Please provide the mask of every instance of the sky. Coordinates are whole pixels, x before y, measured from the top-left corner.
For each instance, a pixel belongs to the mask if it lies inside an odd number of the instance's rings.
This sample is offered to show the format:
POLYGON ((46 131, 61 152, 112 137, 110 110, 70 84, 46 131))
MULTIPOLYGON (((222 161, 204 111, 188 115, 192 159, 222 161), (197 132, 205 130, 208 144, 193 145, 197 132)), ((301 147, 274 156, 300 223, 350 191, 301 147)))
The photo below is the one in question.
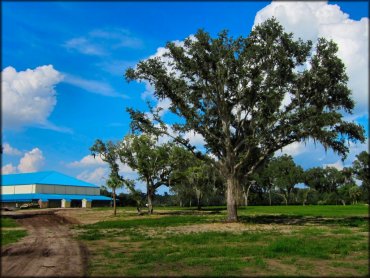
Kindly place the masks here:
MULTIPOLYGON (((315 41, 321 36, 338 42, 338 55, 344 62, 349 79, 348 84, 356 104, 353 115, 345 115, 345 119, 362 124, 368 137, 369 106, 368 93, 369 56, 368 51, 368 2, 249 2, 50 2, 2 2, 2 52, 2 174, 52 170, 61 172, 98 185, 103 185, 109 172, 104 162, 91 156, 89 150, 96 139, 119 141, 128 133, 130 120, 125 108, 130 107, 147 112, 146 100, 153 101, 153 88, 143 83, 127 83, 123 75, 126 69, 153 55, 160 55, 167 41, 182 41, 202 28, 214 36, 226 28, 231 36, 247 36, 254 26, 274 15, 288 32, 293 32, 295 37, 315 41)), ((357 154, 369 148, 367 144, 351 143, 348 158, 342 162, 340 157, 328 149, 327 153, 320 144, 309 141, 305 143, 294 143, 275 155, 291 154, 296 162, 305 169, 320 166, 334 166, 338 168, 351 164, 357 154)), ((121 165, 121 174, 130 178, 136 178, 135 172, 126 165, 121 165)), ((188 138, 201 148, 202 138, 196 134, 188 134, 188 138)), ((168 101, 164 100, 154 104, 163 108, 169 121, 168 101)), ((161 193, 169 191, 163 187, 157 192, 161 193)), ((143 189, 143 183, 138 183, 139 188, 143 189)))

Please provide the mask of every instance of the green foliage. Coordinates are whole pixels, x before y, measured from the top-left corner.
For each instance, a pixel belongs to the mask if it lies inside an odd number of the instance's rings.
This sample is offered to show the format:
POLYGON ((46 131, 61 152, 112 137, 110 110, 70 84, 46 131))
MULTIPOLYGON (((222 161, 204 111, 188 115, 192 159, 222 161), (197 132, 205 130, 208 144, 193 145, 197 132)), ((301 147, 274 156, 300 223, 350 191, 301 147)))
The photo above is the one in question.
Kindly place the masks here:
POLYGON ((177 195, 181 202, 181 204, 188 200, 196 199, 198 210, 200 210, 203 198, 208 200, 219 193, 220 183, 223 182, 221 178, 211 162, 211 158, 207 157, 208 162, 196 158, 188 151, 182 148, 178 148, 184 153, 187 154, 179 157, 182 162, 182 166, 175 170, 171 177, 175 181, 171 187, 171 191, 177 195))
POLYGON ((102 160, 108 163, 111 171, 106 185, 113 190, 113 197, 114 215, 116 215, 116 190, 126 185, 131 189, 131 181, 123 178, 119 173, 119 168, 118 161, 119 157, 118 152, 118 146, 110 140, 105 144, 102 140, 98 139, 90 149, 93 156, 99 155, 102 160))
POLYGON ((2 216, 0 219, 1 223, 0 221, 0 227, 6 228, 17 227, 19 226, 17 222, 14 219, 10 218, 9 218, 2 216))
POLYGON ((1 233, 1 245, 4 246, 5 246, 9 244, 14 243, 18 241, 27 235, 27 231, 23 230, 2 230, 1 233))
POLYGON ((258 172, 255 173, 253 177, 257 182, 261 186, 267 188, 270 192, 274 188, 278 188, 280 192, 279 192, 284 198, 286 204, 290 203, 290 196, 293 190, 295 185, 303 181, 303 169, 295 164, 292 157, 287 155, 283 155, 283 156, 272 158, 266 166, 258 172))
POLYGON ((364 151, 355 157, 357 158, 353 163, 353 170, 356 176, 356 178, 362 181, 362 185, 369 193, 370 185, 370 178, 369 159, 369 155, 370 154, 365 151, 364 151))
POLYGON ((338 48, 336 43, 320 38, 314 47, 311 41, 293 40, 293 34, 286 33, 276 19, 270 19, 255 27, 247 37, 231 38, 226 31, 221 31, 215 39, 201 29, 193 37, 185 39, 184 44, 168 43, 166 47, 167 51, 164 58, 152 58, 139 62, 135 69, 127 69, 126 80, 147 80, 155 89, 155 96, 159 99, 168 98, 171 102, 170 110, 184 120, 172 126, 179 136, 174 135, 166 128, 166 124, 161 120, 159 111, 153 111, 152 118, 142 112, 128 109, 132 119, 132 129, 137 132, 147 132, 171 136, 194 152, 196 148, 181 136, 188 131, 195 131, 204 137, 206 149, 218 158, 218 168, 222 176, 228 179, 228 194, 229 220, 237 221, 236 208, 237 185, 244 179, 252 175, 261 164, 278 150, 294 142, 304 141, 310 138, 320 142, 325 148, 330 148, 345 158, 348 151, 347 140, 364 142, 364 129, 355 123, 343 121, 341 111, 351 113, 354 106, 350 91, 346 84, 348 80, 343 62, 337 57, 338 48), (283 101, 287 96, 291 102, 284 105, 283 101), (310 65, 302 70, 304 64, 310 65))
POLYGON ((88 229, 87 231, 79 235, 78 238, 82 240, 89 240, 87 241, 98 240, 104 238, 104 236, 99 230, 93 229, 88 229))
POLYGON ((250 206, 244 209, 239 210, 241 215, 283 215, 294 216, 292 215, 301 216, 315 216, 335 218, 358 216, 365 217, 368 215, 368 207, 362 204, 360 205, 343 206, 339 205, 320 205, 298 206, 269 206, 271 207, 263 206, 250 206))
MULTIPOLYGON (((128 165, 138 173, 140 179, 145 182, 147 187, 148 209, 149 213, 153 213, 153 200, 156 191, 161 185, 169 186, 176 181, 176 175, 172 174, 176 171, 179 172, 185 162, 189 163, 189 159, 185 160, 182 158, 189 152, 173 144, 169 143, 158 145, 156 136, 149 134, 142 134, 140 135, 127 135, 121 143, 118 152, 120 160, 128 165)), ((138 196, 138 193, 133 192, 134 196, 138 196)))

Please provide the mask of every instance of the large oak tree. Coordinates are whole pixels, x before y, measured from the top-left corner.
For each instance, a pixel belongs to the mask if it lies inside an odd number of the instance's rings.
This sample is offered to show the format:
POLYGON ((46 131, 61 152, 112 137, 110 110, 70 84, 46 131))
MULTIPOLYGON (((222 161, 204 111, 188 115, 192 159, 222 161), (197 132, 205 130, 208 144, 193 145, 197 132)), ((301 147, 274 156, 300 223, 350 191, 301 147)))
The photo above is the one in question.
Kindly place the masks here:
MULTIPOLYGON (((207 150, 217 157, 217 163, 220 174, 226 178, 228 221, 237 221, 237 198, 239 185, 242 179, 247 178, 274 152, 292 143, 306 140, 310 137, 318 141, 326 148, 330 148, 344 157, 348 151, 346 140, 357 140, 364 141, 363 128, 356 124, 344 121, 342 112, 351 113, 354 106, 350 91, 347 86, 347 77, 344 64, 337 56, 337 44, 320 38, 315 45, 310 41, 294 40, 293 35, 285 32, 280 24, 273 18, 255 27, 247 37, 231 38, 225 30, 213 39, 208 32, 200 30, 193 36, 186 39, 182 45, 171 42, 166 45, 167 52, 164 58, 155 57, 139 62, 135 68, 128 69, 125 74, 128 81, 136 80, 149 82, 155 89, 155 96, 159 99, 167 98, 171 100, 170 110, 184 120, 172 127, 181 134, 190 130, 195 131, 203 136, 207 150)), ((136 130, 154 129, 169 134, 164 124, 155 125, 145 113, 129 109, 136 130)), ((176 138, 194 151, 194 146, 190 146, 189 141, 176 138)), ((158 117, 154 117, 156 121, 161 121, 158 117)))

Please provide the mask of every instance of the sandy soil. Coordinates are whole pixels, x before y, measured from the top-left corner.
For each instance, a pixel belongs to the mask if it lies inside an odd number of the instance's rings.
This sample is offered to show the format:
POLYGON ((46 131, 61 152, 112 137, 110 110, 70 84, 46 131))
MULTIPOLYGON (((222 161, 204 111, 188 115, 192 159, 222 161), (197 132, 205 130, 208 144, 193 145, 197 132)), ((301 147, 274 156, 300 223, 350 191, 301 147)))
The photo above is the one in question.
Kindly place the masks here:
POLYGON ((28 230, 28 235, 20 241, 14 244, 8 245, 1 249, 1 277, 20 277, 24 276, 43 277, 61 276, 68 277, 77 277, 86 276, 87 266, 87 248, 71 238, 71 234, 69 229, 70 223, 67 219, 57 215, 51 210, 47 211, 31 211, 7 213, 2 213, 17 219, 18 223, 28 230))

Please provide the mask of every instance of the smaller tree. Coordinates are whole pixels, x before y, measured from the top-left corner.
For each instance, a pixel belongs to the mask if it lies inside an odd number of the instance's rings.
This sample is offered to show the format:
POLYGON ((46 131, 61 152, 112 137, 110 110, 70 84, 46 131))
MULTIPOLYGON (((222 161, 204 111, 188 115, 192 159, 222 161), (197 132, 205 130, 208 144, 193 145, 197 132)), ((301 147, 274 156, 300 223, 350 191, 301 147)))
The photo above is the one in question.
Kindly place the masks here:
POLYGON ((272 158, 270 162, 267 167, 268 174, 273 181, 272 184, 278 188, 280 192, 279 195, 283 197, 286 205, 288 205, 290 201, 290 197, 293 189, 295 185, 303 181, 303 169, 295 164, 292 157, 287 155, 284 155, 276 158, 272 158))
POLYGON ((107 181, 107 186, 112 189, 113 193, 113 200, 114 214, 116 217, 116 190, 129 182, 119 175, 119 166, 117 162, 118 160, 117 146, 111 140, 106 143, 99 139, 97 139, 94 144, 90 149, 91 152, 94 157, 99 156, 104 162, 108 163, 110 169, 110 173, 109 178, 107 181))
POLYGON ((159 146, 155 137, 148 134, 143 134, 141 135, 127 135, 121 143, 118 152, 120 161, 126 163, 133 169, 137 171, 140 179, 146 183, 147 191, 148 213, 153 214, 153 200, 157 189, 163 185, 170 186, 170 177, 177 163, 176 156, 173 156, 174 144, 168 143, 159 146))
POLYGON ((356 179, 360 180, 362 183, 361 188, 363 192, 364 200, 365 201, 369 201, 370 181, 370 168, 369 170, 370 157, 369 153, 365 151, 362 152, 355 157, 357 158, 353 163, 353 168, 352 168, 356 179))
POLYGON ((303 206, 305 206, 307 202, 309 194, 312 190, 312 189, 308 187, 309 188, 302 188, 298 190, 298 198, 302 203, 303 206))
POLYGON ((207 164, 203 161, 197 160, 199 161, 194 162, 195 165, 187 169, 186 174, 189 185, 194 190, 197 200, 197 206, 198 210, 201 210, 201 200, 203 196, 210 195, 214 190, 215 192, 216 174, 214 169, 211 164, 207 164))
POLYGON ((107 186, 112 189, 112 193, 114 212, 114 216, 116 216, 116 190, 124 186, 125 180, 115 171, 111 171, 111 172, 107 181, 107 186))

